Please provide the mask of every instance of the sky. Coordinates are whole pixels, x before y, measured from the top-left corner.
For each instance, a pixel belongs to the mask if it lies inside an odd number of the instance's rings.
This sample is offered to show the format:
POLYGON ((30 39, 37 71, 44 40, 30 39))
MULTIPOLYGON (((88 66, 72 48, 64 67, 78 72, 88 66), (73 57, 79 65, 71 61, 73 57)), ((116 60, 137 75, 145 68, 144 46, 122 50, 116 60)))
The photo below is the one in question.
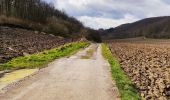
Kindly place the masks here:
POLYGON ((90 27, 96 29, 102 28, 107 29, 112 27, 116 27, 122 24, 135 22, 136 21, 146 18, 150 17, 165 16, 170 16, 170 0, 44 0, 47 1, 49 4, 50 2, 58 9, 64 11, 70 16, 72 16, 76 18, 84 24, 85 26, 90 27))

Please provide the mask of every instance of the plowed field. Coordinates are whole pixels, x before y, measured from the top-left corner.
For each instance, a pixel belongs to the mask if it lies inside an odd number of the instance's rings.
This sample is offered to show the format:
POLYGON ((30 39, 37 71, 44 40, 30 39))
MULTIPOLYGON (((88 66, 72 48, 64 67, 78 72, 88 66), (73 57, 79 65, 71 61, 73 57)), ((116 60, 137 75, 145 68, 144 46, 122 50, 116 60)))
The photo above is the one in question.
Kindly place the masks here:
POLYGON ((135 85, 136 86, 143 97, 144 98, 148 100, 170 100, 170 42, 147 42, 131 42, 126 41, 120 42, 116 41, 118 42, 112 42, 110 43, 110 47, 112 52, 118 59, 122 68, 130 78, 135 85))

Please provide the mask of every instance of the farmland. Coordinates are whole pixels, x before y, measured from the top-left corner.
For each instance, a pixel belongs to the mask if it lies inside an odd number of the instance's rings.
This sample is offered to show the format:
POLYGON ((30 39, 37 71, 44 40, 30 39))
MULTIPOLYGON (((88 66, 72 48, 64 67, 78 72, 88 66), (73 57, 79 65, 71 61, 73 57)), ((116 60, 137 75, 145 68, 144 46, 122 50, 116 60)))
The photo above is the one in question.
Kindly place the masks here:
POLYGON ((165 40, 145 40, 135 41, 137 40, 131 41, 127 41, 129 40, 124 41, 118 40, 120 41, 113 41, 109 43, 110 48, 112 53, 118 60, 121 66, 121 67, 129 77, 139 91, 142 97, 148 100, 148 99, 157 100, 169 100, 170 98, 170 42, 169 40, 163 41, 165 40))
POLYGON ((71 39, 58 37, 41 32, 26 30, 25 29, 13 28, 0 26, 0 63, 4 63, 12 59, 13 58, 20 56, 23 56, 31 54, 40 52, 44 50, 48 50, 64 44, 67 43, 74 41, 77 41, 78 39, 75 40, 71 39))

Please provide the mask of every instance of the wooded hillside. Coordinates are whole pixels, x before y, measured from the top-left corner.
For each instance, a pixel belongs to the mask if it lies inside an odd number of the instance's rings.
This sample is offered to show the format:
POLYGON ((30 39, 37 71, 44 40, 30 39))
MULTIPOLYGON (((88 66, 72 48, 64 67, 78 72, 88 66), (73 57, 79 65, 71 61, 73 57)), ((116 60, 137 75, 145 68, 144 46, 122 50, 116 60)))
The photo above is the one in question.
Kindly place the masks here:
MULTIPOLYGON (((0 25, 4 25, 21 27, 23 28, 32 29, 45 32, 50 33, 57 35, 65 36, 66 37, 73 36, 72 33, 80 33, 83 29, 84 28, 81 22, 80 22, 74 18, 69 16, 63 12, 56 9, 55 8, 52 4, 49 4, 41 0, 0 0, 0 25)), ((79 35, 81 34, 77 34, 75 35, 79 35)))
POLYGON ((158 17, 148 18, 132 23, 125 24, 117 27, 116 28, 112 28, 102 31, 103 33, 103 37, 108 38, 117 38, 115 39, 120 38, 118 39, 123 38, 132 38, 139 37, 156 38, 168 38, 169 40, 170 36, 170 17, 168 16, 164 16, 166 17, 158 17))

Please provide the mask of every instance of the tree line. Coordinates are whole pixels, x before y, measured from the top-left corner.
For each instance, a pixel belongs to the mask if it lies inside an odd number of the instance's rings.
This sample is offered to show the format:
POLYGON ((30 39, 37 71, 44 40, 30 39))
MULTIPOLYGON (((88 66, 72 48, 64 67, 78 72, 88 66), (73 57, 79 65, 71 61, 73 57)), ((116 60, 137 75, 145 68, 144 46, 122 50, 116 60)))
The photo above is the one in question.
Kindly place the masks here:
POLYGON ((83 24, 74 18, 69 16, 63 12, 56 9, 55 8, 52 4, 49 4, 41 0, 0 0, 0 16, 6 16, 7 18, 10 17, 20 19, 25 21, 29 21, 43 25, 39 28, 46 32, 49 32, 58 35, 58 34, 67 35, 70 33, 76 33, 80 32, 83 28, 83 24))

